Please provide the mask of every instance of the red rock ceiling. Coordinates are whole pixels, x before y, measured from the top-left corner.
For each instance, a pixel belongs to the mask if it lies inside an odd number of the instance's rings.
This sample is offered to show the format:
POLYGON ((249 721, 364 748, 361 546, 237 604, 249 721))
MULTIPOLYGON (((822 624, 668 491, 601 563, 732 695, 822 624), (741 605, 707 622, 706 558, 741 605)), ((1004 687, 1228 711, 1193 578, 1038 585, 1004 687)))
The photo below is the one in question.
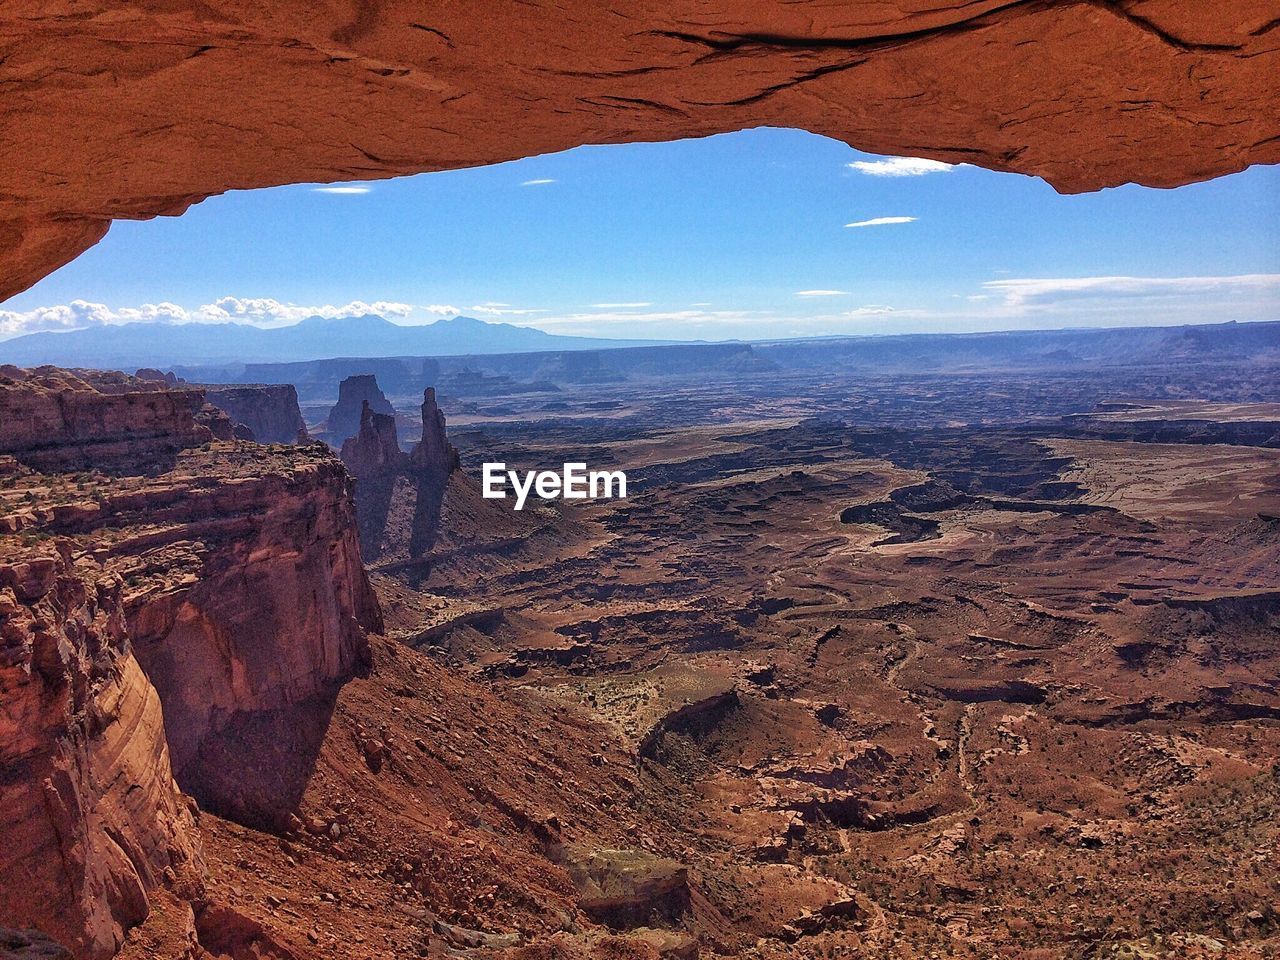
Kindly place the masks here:
POLYGON ((113 219, 171 215, 222 191, 307 181, 369 179, 501 161, 591 143, 673 139, 768 124, 804 128, 876 153, 921 156, 1037 175, 1068 193, 1132 181, 1168 187, 1280 160, 1280 8, 1274 0, 941 0, 766 2, 754 0, 270 0, 6 0, 0 16, 0 248, 0 298, 19 292, 98 241, 113 219))

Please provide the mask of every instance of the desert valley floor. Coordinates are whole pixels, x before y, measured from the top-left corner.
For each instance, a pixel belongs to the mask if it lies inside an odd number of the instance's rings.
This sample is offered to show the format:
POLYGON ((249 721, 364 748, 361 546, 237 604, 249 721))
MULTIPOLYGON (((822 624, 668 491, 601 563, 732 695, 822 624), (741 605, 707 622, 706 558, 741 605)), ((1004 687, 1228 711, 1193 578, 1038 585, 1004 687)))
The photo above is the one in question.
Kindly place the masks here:
MULTIPOLYGON (((119 956, 273 958, 506 957, 1260 958, 1280 955, 1280 371, 1233 362, 1079 372, 841 375, 807 372, 637 378, 540 393, 440 399, 460 461, 441 493, 429 553, 410 558, 403 547, 412 518, 393 496, 360 536, 384 625, 352 679, 298 706, 238 714, 198 747, 168 733, 178 784, 189 795, 206 876, 198 893, 159 883, 146 921, 128 932, 119 956), (627 500, 538 503, 521 512, 479 496, 480 463, 499 460, 524 470, 576 461, 628 472, 627 500)), ((135 634, 151 625, 153 601, 207 560, 203 533, 164 534, 173 518, 138 505, 160 485, 198 497, 208 475, 251 491, 268 476, 328 470, 321 449, 218 440, 183 451, 161 477, 122 479, 91 470, 51 477, 15 465, 0 490, 8 513, 29 516, 0 542, 34 552, 51 539, 119 574, 135 634), (114 515, 98 528, 76 506, 89 501, 114 515)), ((420 395, 390 392, 402 437, 417 436, 420 395)), ((148 675, 164 675, 162 653, 133 638, 148 675)), ((333 401, 324 396, 301 408, 313 428, 333 401)))

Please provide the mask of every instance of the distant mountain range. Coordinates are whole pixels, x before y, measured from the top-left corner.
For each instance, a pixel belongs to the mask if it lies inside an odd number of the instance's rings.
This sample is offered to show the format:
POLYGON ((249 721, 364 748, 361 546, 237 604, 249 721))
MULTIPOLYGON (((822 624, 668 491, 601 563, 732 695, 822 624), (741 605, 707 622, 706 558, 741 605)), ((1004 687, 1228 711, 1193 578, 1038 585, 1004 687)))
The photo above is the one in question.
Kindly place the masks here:
POLYGON ((335 357, 370 357, 411 355, 446 356, 588 349, 654 344, 662 341, 615 340, 555 335, 537 329, 504 323, 492 323, 461 316, 424 325, 398 325, 374 314, 357 317, 335 319, 313 316, 291 326, 268 328, 232 323, 208 324, 164 324, 143 322, 95 327, 71 332, 43 332, 0 341, 0 362, 29 367, 45 364, 130 370, 141 367, 169 367, 177 365, 299 361, 335 357))

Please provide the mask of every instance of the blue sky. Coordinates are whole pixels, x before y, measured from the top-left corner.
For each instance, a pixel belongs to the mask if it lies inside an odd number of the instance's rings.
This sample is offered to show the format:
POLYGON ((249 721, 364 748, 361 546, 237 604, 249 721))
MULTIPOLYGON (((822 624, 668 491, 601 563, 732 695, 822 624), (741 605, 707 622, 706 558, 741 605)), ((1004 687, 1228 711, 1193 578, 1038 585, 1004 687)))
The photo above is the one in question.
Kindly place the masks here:
POLYGON ((267 325, 290 322, 312 312, 353 313, 370 304, 399 323, 425 323, 456 312, 576 334, 699 339, 1280 319, 1280 168, 1263 168, 1169 191, 1126 186, 1081 196, 1060 196, 1039 179, 969 167, 885 161, 802 131, 759 129, 688 142, 590 147, 488 167, 372 182, 338 193, 303 184, 209 198, 179 218, 116 223, 102 244, 0 308, 0 335, 149 317, 167 320, 230 318, 267 325))

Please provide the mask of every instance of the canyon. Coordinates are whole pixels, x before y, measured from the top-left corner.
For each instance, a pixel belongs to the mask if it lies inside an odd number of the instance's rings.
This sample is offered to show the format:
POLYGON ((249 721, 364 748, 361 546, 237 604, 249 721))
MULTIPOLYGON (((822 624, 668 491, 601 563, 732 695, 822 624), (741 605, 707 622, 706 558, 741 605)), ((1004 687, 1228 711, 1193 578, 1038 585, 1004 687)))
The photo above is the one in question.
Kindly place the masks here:
MULTIPOLYGON (((712 375, 702 366, 557 387, 554 404, 518 384, 460 401, 408 380, 389 393, 390 416, 362 403, 359 427, 340 447, 218 439, 202 425, 204 387, 88 371, 4 370, 0 406, 7 433, 0 485, 0 616, 5 836, 17 838, 0 855, 2 924, 37 929, 82 957, 376 958, 389 955, 542 957, 1264 957, 1280 946, 1274 861, 1279 821, 1280 443, 1276 359, 1210 348, 1198 362, 1108 364, 1053 378, 1039 368, 854 375, 780 368, 712 375), (533 501, 521 512, 481 495, 482 462, 522 468, 581 459, 628 473, 627 500, 533 501), (101 444, 78 444, 89 424, 110 425, 101 444), (70 416, 47 420, 51 391, 70 416)), ((339 390, 337 384, 302 417, 319 431, 339 390)))
MULTIPOLYGON (((1266 960, 1280 944, 1280 324, 631 347, 520 337, 539 352, 464 357, 465 317, 424 347, 391 323, 361 317, 374 358, 314 349, 340 329, 317 317, 281 333, 238 329, 206 357, 179 327, 140 345, 139 330, 113 326, 64 343, 68 360, 138 371, 0 367, 0 958, 96 960, 381 960, 387 956, 529 960, 692 960, 699 957, 1087 960, 1266 960), (482 463, 520 470, 583 461, 628 475, 627 499, 532 501, 520 512, 482 495, 482 463)), ((100 241, 115 221, 179 215, 217 193, 283 184, 363 181, 505 161, 579 146, 700 136, 765 125, 805 128, 870 152, 1037 175, 1064 193, 1132 183, 1169 188, 1280 160, 1280 19, 1263 0, 1104 0, 795 4, 674 0, 490 3, 11 0, 0 15, 0 129, 13 161, 0 168, 0 300, 25 290, 100 241)), ((14 347, 44 362, 49 338, 14 347)))

